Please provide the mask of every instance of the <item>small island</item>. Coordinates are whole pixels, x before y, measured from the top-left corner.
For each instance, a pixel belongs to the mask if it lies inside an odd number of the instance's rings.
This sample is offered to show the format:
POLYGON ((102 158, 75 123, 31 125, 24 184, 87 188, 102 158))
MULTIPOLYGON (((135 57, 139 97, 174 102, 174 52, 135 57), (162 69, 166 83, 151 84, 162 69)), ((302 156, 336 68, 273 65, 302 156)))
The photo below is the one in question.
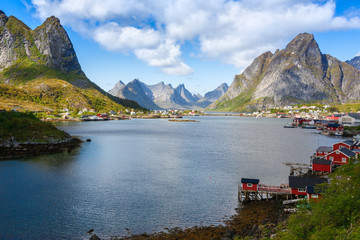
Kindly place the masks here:
POLYGON ((57 153, 65 151, 71 152, 75 148, 79 146, 82 141, 79 139, 71 136, 67 133, 58 129, 50 123, 39 120, 34 114, 11 111, 10 112, 4 111, 0 111, 0 160, 18 158, 53 153, 57 153))
POLYGON ((200 122, 200 121, 188 119, 170 119, 167 121, 176 122, 200 122))

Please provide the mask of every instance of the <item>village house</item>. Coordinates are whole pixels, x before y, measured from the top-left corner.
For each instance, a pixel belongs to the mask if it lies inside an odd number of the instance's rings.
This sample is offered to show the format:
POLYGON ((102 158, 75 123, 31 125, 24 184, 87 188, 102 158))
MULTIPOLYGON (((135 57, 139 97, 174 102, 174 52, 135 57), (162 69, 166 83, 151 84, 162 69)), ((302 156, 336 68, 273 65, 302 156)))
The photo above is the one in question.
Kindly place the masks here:
POLYGON ((360 124, 360 114, 356 113, 349 113, 346 115, 342 115, 344 116, 339 117, 338 122, 339 120, 339 124, 341 124, 345 126, 359 126, 360 124))
POLYGON ((342 136, 343 134, 344 129, 343 125, 339 124, 328 124, 326 127, 326 132, 333 135, 342 136))
POLYGON ((356 156, 356 153, 349 149, 344 147, 339 149, 338 149, 328 154, 325 158, 328 160, 332 161, 334 165, 341 165, 346 164, 348 163, 350 158, 356 156))
POLYGON ((321 146, 317 148, 316 151, 315 156, 318 157, 324 157, 328 154, 334 150, 333 147, 323 146, 321 146))
POLYGON ((337 150, 341 148, 346 148, 351 150, 354 149, 354 146, 356 142, 352 140, 347 140, 345 141, 333 144, 333 151, 337 150))
POLYGON ((316 202, 321 199, 321 197, 320 192, 322 192, 318 190, 312 186, 307 186, 306 189, 307 195, 307 199, 310 201, 316 202))
POLYGON ((258 191, 258 189, 259 179, 242 178, 241 179, 242 189, 245 190, 254 191, 258 191))
POLYGON ((305 176, 307 177, 299 176, 289 176, 289 185, 291 189, 291 193, 295 195, 301 195, 306 196, 307 194, 307 188, 311 187, 315 187, 317 185, 328 181, 326 180, 328 179, 315 177, 311 177, 305 176))
POLYGON ((326 117, 328 119, 326 120, 334 121, 338 122, 339 121, 339 117, 343 116, 341 115, 343 114, 334 114, 330 115, 326 117))
POLYGON ((312 170, 316 172, 325 172, 330 173, 332 170, 332 161, 326 160, 328 159, 320 158, 313 158, 312 161, 312 170))

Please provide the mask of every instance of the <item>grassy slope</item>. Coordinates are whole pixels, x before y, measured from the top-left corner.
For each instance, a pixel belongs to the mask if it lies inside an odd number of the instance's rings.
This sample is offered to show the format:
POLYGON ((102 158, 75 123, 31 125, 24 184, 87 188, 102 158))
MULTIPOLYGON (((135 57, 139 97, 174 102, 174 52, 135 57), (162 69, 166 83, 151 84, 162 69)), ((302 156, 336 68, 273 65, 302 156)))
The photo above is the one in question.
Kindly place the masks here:
POLYGON ((52 110, 66 107, 72 110, 86 108, 92 108, 99 112, 113 110, 124 110, 125 107, 129 108, 142 109, 136 102, 111 96, 95 84, 88 80, 86 76, 81 72, 75 72, 65 73, 59 70, 50 68, 45 65, 46 60, 46 56, 41 54, 37 48, 33 40, 35 32, 28 27, 22 22, 16 18, 11 16, 6 25, 10 32, 15 36, 15 40, 13 44, 15 48, 16 61, 9 67, 0 72, 0 109, 11 109, 15 108, 25 110, 33 110, 37 111, 46 110, 52 110), (24 45, 24 41, 28 42, 28 49, 30 53, 30 58, 26 53, 24 45), (5 86, 4 83, 12 85, 5 86))
POLYGON ((51 124, 46 122, 42 122, 33 115, 29 113, 11 112, 0 112, 0 142, 6 142, 10 140, 18 142, 50 142, 54 140, 61 140, 69 138, 69 134, 59 130, 51 124))

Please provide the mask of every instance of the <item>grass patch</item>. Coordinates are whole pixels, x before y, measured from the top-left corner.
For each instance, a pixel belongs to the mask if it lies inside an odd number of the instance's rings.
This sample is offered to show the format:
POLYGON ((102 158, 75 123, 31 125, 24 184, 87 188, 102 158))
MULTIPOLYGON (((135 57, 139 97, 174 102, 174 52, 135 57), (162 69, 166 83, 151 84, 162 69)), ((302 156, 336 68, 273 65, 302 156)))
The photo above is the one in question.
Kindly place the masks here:
POLYGON ((31 113, 11 112, 0 112, 0 143, 5 142, 12 141, 21 142, 19 143, 28 142, 35 142, 44 143, 67 139, 71 136, 67 133, 58 129, 50 123, 40 121, 36 116, 31 113))

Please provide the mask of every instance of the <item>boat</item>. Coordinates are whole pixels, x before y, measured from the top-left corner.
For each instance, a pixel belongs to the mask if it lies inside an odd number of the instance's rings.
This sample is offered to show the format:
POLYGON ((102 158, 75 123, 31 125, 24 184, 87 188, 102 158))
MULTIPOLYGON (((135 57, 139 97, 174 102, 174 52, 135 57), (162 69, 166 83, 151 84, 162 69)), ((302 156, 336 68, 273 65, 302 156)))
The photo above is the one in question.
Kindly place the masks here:
POLYGON ((295 128, 296 126, 292 124, 287 124, 289 125, 284 125, 284 128, 295 128))
POLYGON ((308 129, 316 129, 316 126, 314 125, 305 125, 301 128, 308 129))

